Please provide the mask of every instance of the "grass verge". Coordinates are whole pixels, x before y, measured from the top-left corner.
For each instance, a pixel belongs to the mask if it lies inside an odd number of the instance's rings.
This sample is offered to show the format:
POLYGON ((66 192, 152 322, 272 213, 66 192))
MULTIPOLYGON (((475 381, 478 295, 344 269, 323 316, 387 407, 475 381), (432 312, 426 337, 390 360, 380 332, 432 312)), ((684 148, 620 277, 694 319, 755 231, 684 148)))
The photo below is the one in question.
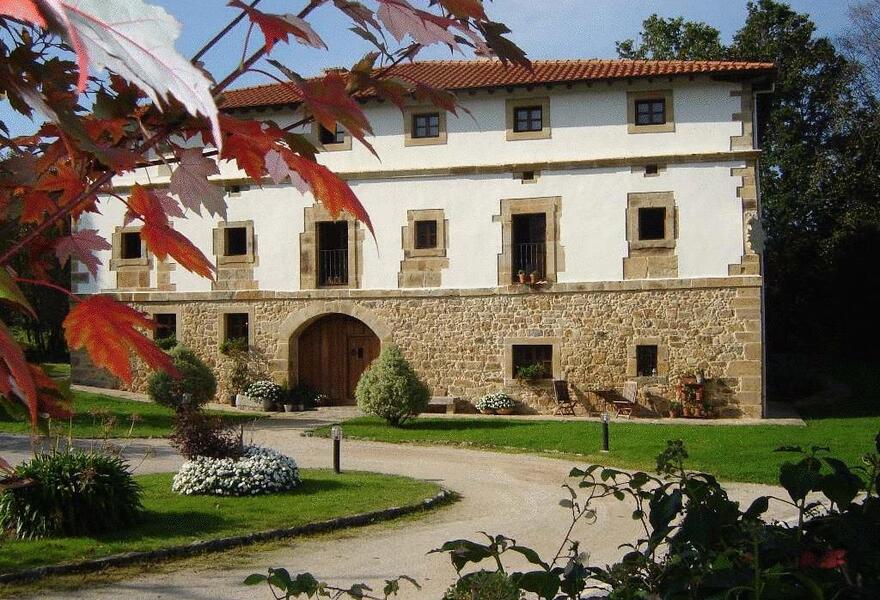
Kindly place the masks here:
MULTIPOLYGON (((709 472, 724 480, 776 484, 779 466, 787 457, 773 451, 782 445, 831 446, 834 455, 852 464, 858 464, 859 458, 873 448, 873 440, 880 428, 880 417, 809 420, 806 427, 765 425, 745 426, 669 425, 614 421, 610 427, 611 453, 601 453, 601 423, 582 421, 543 421, 496 418, 487 419, 419 418, 394 429, 378 418, 364 417, 345 421, 343 428, 346 437, 396 443, 449 444, 497 450, 568 454, 581 461, 640 470, 654 470, 656 456, 665 448, 667 440, 683 439, 690 457, 688 468, 709 472)), ((330 428, 325 427, 315 430, 315 435, 328 436, 330 428)))
MULTIPOLYGON (((139 438, 156 437, 168 437, 173 429, 174 411, 154 403, 120 399, 98 394, 74 390, 72 393, 74 416, 71 421, 57 421, 52 424, 55 434, 66 436, 70 433, 74 438, 118 438, 130 436, 139 438)), ((26 434, 30 432, 30 424, 25 420, 17 420, 6 418, 0 412, 0 433, 11 433, 26 434)), ((254 420, 255 416, 240 413, 205 411, 209 414, 219 414, 231 422, 245 422, 254 420)))
POLYGON ((352 472, 338 475, 329 470, 302 470, 303 484, 291 492, 261 496, 234 498, 206 496, 180 496, 170 491, 172 474, 155 474, 136 477, 144 489, 144 505, 147 512, 139 525, 128 530, 95 537, 76 537, 41 540, 4 540, 0 547, 0 573, 47 565, 90 559, 126 552, 145 551, 191 543, 197 540, 206 540, 284 527, 293 527, 319 521, 419 502, 439 491, 437 484, 391 475, 352 472))

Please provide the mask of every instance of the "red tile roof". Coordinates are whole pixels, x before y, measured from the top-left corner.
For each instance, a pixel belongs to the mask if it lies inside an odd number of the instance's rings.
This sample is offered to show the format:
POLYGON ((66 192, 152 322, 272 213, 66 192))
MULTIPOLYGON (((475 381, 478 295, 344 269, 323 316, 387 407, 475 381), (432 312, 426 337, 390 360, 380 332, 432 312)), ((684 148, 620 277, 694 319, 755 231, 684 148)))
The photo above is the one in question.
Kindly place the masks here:
MULTIPOLYGON (((422 61, 402 64, 393 69, 393 74, 414 79, 431 86, 451 90, 460 90, 523 85, 634 78, 645 77, 715 73, 766 74, 775 70, 772 63, 724 61, 643 61, 594 59, 582 60, 533 61, 533 71, 520 67, 505 66, 496 60, 446 61, 422 61)), ((272 84, 226 91, 222 108, 227 109, 290 104, 300 100, 295 91, 281 84, 272 84)))

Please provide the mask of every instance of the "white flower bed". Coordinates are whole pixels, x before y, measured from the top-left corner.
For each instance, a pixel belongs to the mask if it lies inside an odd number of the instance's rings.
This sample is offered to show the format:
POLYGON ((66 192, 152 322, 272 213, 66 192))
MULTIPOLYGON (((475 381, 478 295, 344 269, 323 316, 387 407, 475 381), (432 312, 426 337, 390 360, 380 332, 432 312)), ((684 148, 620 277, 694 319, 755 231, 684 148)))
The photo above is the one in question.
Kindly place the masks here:
POLYGON ((475 407, 479 410, 493 410, 513 408, 515 404, 514 400, 509 396, 502 392, 495 392, 497 393, 487 394, 475 403, 475 407))
POLYGON ((220 459, 199 456, 185 462, 173 479, 172 490, 183 495, 198 495, 241 496, 286 491, 295 487, 301 482, 297 465, 293 459, 271 449, 248 445, 238 460, 227 458, 220 459))
POLYGON ((249 385, 246 391, 246 395, 253 399, 266 400, 276 403, 281 400, 281 387, 272 381, 266 380, 259 380, 249 385))

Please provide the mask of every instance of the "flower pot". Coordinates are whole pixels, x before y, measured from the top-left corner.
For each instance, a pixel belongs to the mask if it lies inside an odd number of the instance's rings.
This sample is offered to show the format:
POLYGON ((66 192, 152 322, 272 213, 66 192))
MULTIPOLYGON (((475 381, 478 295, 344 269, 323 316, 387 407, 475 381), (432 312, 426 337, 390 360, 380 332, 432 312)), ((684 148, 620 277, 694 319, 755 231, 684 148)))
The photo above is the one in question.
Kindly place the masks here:
POLYGON ((247 402, 248 398, 245 394, 236 394, 235 399, 235 406, 238 408, 242 408, 245 403, 247 402))
POLYGON ((521 284, 525 284, 527 280, 527 277, 525 273, 519 273, 518 275, 519 281, 521 284))
POLYGON ((263 399, 262 402, 262 407, 265 412, 270 412, 275 410, 275 406, 273 401, 269 399, 263 399))
POLYGON ((492 409, 488 408, 482 408, 484 409, 480 409, 480 411, 482 414, 489 415, 494 414, 494 411, 492 409))
POLYGON ((237 395, 233 393, 229 393, 227 397, 227 403, 231 406, 236 406, 236 399, 237 395))
POLYGON ((677 415, 675 411, 671 410, 669 411, 668 412, 668 417, 671 418, 676 418, 677 415))
POLYGON ((289 413, 290 412, 294 412, 294 408, 295 408, 293 404, 284 404, 284 411, 289 413))
POLYGON ((532 284, 536 284, 538 281, 538 277, 535 273, 531 273, 533 274, 530 274, 530 281, 532 284))
POLYGON ((506 408, 501 408, 495 409, 495 413, 499 415, 511 415, 513 412, 513 407, 510 407, 506 408))

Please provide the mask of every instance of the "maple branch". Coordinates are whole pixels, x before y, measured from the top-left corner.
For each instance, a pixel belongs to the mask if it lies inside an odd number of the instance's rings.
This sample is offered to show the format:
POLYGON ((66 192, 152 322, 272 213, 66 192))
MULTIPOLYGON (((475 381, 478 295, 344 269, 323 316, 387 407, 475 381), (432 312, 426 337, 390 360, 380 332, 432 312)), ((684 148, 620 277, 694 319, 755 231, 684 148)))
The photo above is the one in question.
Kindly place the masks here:
MULTIPOLYGON (((246 16, 246 12, 242 11, 238 16, 231 21, 216 35, 208 42, 191 58, 191 62, 195 63, 230 31, 246 16)), ((254 0, 250 3, 250 7, 253 8, 262 1, 260 0, 254 0)))
POLYGON ((15 277, 15 281, 22 283, 45 287, 50 288, 63 293, 73 300, 73 301, 80 302, 81 300, 68 290, 56 284, 46 281, 19 277, 15 277))

